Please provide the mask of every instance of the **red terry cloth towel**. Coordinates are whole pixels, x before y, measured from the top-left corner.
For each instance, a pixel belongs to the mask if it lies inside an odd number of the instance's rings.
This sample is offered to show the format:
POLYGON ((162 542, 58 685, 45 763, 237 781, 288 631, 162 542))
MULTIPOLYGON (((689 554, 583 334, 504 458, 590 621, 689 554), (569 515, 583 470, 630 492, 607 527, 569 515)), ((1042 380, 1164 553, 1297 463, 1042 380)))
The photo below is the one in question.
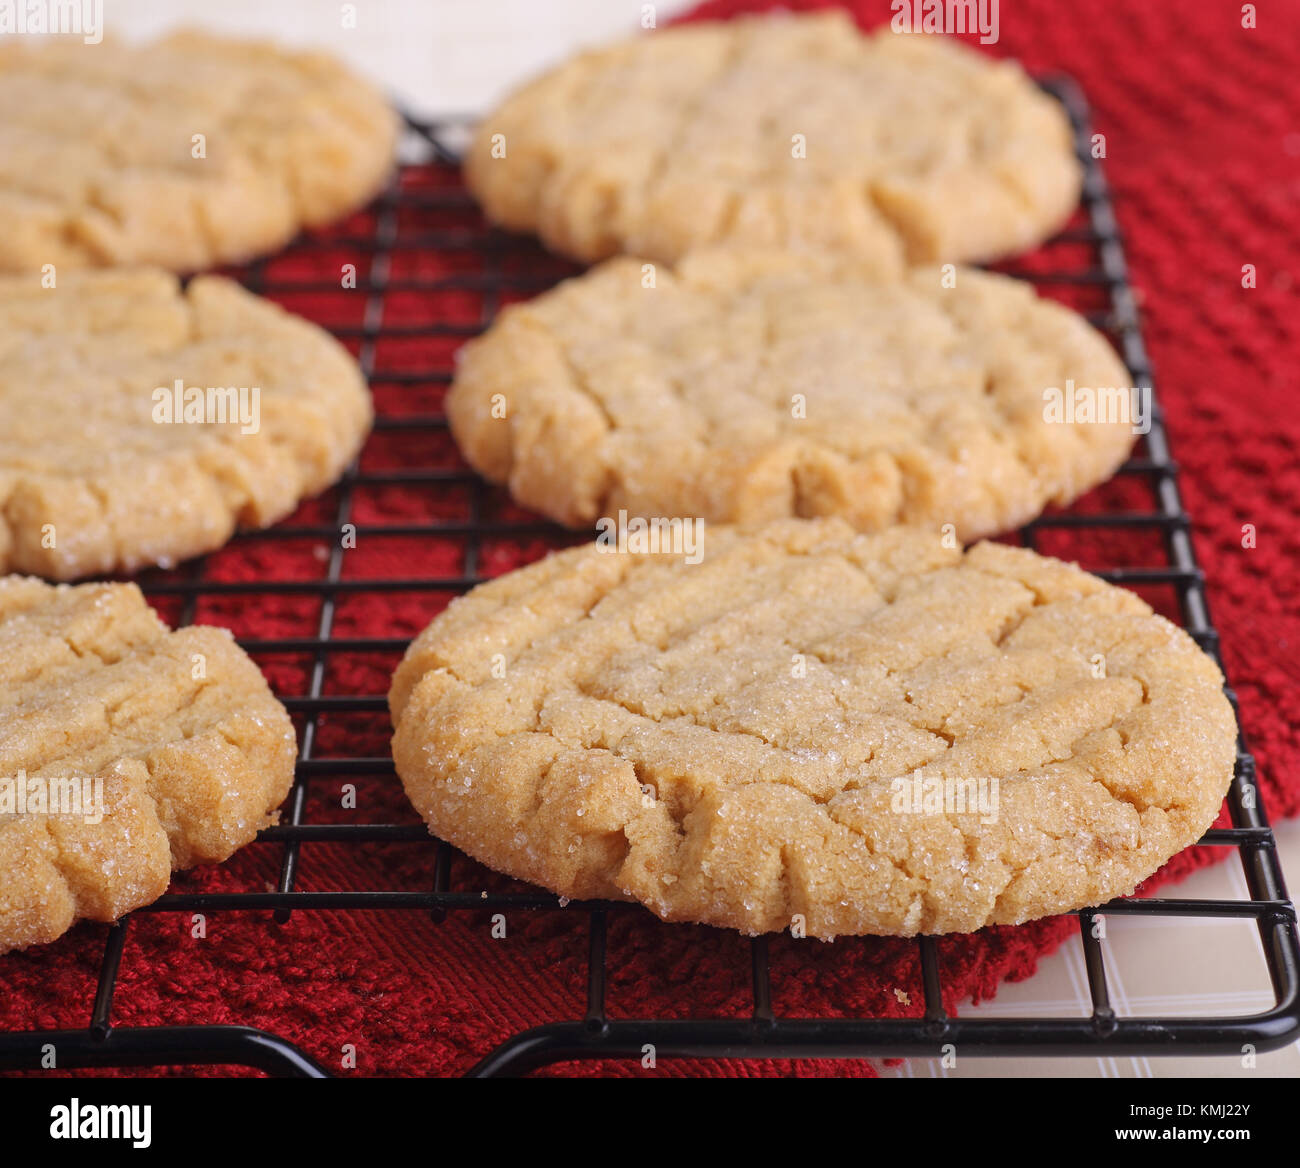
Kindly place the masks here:
MULTIPOLYGON (((1300 125, 1295 120, 1300 43, 1296 0, 1259 4, 1258 29, 1243 29, 1239 4, 1185 4, 1172 0, 1011 0, 1001 5, 999 42, 980 50, 1078 78, 1091 101, 1141 303, 1145 328, 1230 676, 1240 695, 1244 727, 1259 760, 1266 808, 1275 819, 1300 809, 1297 730, 1288 714, 1300 705, 1300 620, 1295 613, 1300 432, 1294 366, 1300 323, 1293 309, 1297 240, 1287 226, 1300 188, 1300 125), (1255 265, 1255 287, 1242 287, 1245 264, 1255 265), (1244 524, 1256 528, 1255 547, 1243 547, 1244 524)), ((506 939, 492 939, 489 914, 454 912, 440 925, 422 911, 298 911, 282 926, 263 912, 210 914, 205 937, 196 939, 189 915, 141 912, 132 919, 114 1007, 114 1024, 236 1023, 269 1029, 342 1075, 445 1075, 463 1072, 511 1033, 550 1021, 581 1018, 585 1007, 585 916, 575 912, 509 913, 506 939), (355 1070, 344 1067, 345 1046, 355 1047, 355 1070)), ((661 925, 639 909, 610 917, 608 1009, 612 1017, 746 1016, 751 1008, 748 940, 715 929, 661 925)), ((770 942, 774 1010, 793 1017, 920 1016, 922 996, 916 944, 892 939, 843 939, 831 945, 781 936, 770 942)), ((447 435, 417 422, 440 408, 442 382, 384 381, 385 373, 449 366, 459 338, 418 334, 379 342, 373 389, 381 416, 412 415, 411 428, 377 431, 362 455, 365 471, 462 467, 447 435)), ((84 924, 53 945, 0 958, 0 1030, 86 1026, 106 930, 84 924)), ((1068 916, 939 942, 946 1007, 992 998, 1001 982, 1030 977, 1040 957, 1078 932, 1068 916)), ((239 542, 206 560, 208 579, 266 581, 321 578, 329 549, 318 528, 338 525, 336 492, 304 505, 276 536, 239 542)), ((298 889, 429 889, 434 848, 423 844, 303 845, 298 889)), ((337 249, 292 250, 257 271, 275 299, 330 326, 359 326, 364 296, 287 294, 279 283, 337 278, 340 259, 367 263, 346 241, 375 228, 369 212, 336 229, 337 249)), ((344 578, 446 578, 462 571, 464 547, 457 537, 415 539, 363 534, 344 558, 344 578)), ((316 596, 270 593, 255 598, 203 597, 192 618, 231 626, 241 638, 315 637, 322 613, 316 596)), ((323 822, 416 822, 391 772, 312 779, 305 819, 323 822), (342 782, 357 783, 357 810, 340 808, 342 782)), ((410 637, 426 624, 451 594, 429 589, 340 595, 333 622, 336 637, 410 637)), ((466 519, 467 487, 389 482, 358 487, 350 519, 361 526, 466 519)), ((566 1064, 547 1073, 722 1076, 875 1074, 868 1062, 705 1061, 566 1064)), ((175 891, 263 890, 274 886, 282 849, 257 843, 224 865, 176 877, 175 891)), ((314 757, 387 757, 389 728, 383 712, 323 714, 314 757)), ((386 324, 476 323, 482 299, 453 292, 387 295, 386 324)), ((324 693, 384 695, 397 651, 330 653, 324 693)), ((1152 553, 1137 534, 1075 535, 1044 535, 1040 549, 1096 567, 1152 553)), ((393 280, 471 273, 483 258, 458 251, 449 245, 399 252, 393 280)), ((491 575, 537 558, 556 538, 489 540, 478 567, 491 575)), ((307 693, 311 654, 257 655, 281 695, 307 693)), ((404 213, 399 229, 482 230, 476 212, 432 209, 404 213)), ((1076 505, 1081 510, 1147 505, 1139 483, 1113 481, 1076 505)), ((571 270, 523 242, 504 259, 551 278, 571 270)), ((406 173, 407 190, 452 192, 455 172, 427 166, 406 173)), ((452 887, 474 890, 512 886, 468 861, 455 863, 452 887)), ((1143 887, 1146 892, 1214 857, 1205 849, 1185 851, 1143 887)), ((864 27, 890 19, 887 0, 851 5, 864 27)), ((713 18, 760 6, 716 0, 699 13, 713 18)), ((152 597, 171 621, 186 615, 174 597, 152 597)), ((519 515, 495 494, 492 515, 519 515)), ((1172 599, 1153 590, 1148 599, 1167 612, 1172 599)))

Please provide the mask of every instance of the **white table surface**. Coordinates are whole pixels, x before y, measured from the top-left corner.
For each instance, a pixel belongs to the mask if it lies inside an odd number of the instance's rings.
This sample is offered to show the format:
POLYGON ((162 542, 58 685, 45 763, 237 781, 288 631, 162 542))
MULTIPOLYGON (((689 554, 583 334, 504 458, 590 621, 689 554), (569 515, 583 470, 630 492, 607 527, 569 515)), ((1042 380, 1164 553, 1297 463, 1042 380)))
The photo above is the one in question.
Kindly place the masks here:
MULTIPOLYGON (((509 88, 582 46, 596 44, 639 29, 643 0, 355 0, 355 28, 343 27, 342 4, 327 0, 104 0, 104 23, 107 34, 139 39, 185 24, 331 49, 373 78, 417 114, 481 113, 509 88)), ((1258 938, 1249 923, 1227 920, 1200 923, 1112 918, 1107 949, 1108 970, 1119 1014, 1253 1012, 1272 1003, 1258 938)), ((929 1060, 909 1060, 882 1073, 907 1076, 1062 1075, 1110 1077, 1300 1075, 1299 1045, 1259 1057, 1256 1069, 1245 1069, 1236 1059, 1130 1058, 1047 1060, 960 1059, 953 1070, 929 1060)), ((1046 961, 1029 981, 1003 986, 994 1002, 962 1011, 971 1014, 1040 1014, 1049 1009, 1072 1015, 1087 1011, 1088 995, 1081 948, 1076 939, 1046 961)), ((1240 865, 1234 860, 1198 873, 1164 895, 1221 898, 1247 896, 1240 865)), ((1281 857, 1294 889, 1300 886, 1300 821, 1277 827, 1281 857)), ((660 22, 689 7, 689 0, 662 0, 654 6, 660 22)))

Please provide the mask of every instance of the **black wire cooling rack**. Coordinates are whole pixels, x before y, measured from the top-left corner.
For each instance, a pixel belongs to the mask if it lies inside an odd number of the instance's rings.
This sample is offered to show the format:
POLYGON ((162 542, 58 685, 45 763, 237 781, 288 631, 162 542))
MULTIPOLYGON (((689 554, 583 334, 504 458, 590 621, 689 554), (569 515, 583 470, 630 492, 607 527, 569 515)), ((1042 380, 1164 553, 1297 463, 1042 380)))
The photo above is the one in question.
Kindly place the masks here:
MULTIPOLYGON (((659 1058, 851 1058, 936 1055, 949 1043, 968 1056, 1226 1054, 1277 1048, 1300 1033, 1300 947, 1271 832, 1258 797, 1254 761, 1241 741, 1228 802, 1232 827, 1210 830, 1196 847, 1236 849, 1249 891, 1249 900, 1127 899, 1077 913, 1092 1010, 1084 1017, 955 1017, 944 1008, 939 955, 942 938, 917 939, 925 1008, 923 1017, 790 1018, 774 1012, 767 938, 751 941, 752 1014, 749 1018, 611 1019, 606 1012, 608 914, 645 911, 628 905, 568 905, 588 917, 586 1014, 519 1033, 483 1055, 472 1075, 510 1074, 573 1059, 639 1059, 648 1044, 659 1058), (1275 1002, 1266 1012, 1237 1017, 1117 1017, 1112 1007, 1102 942, 1094 936, 1094 919, 1101 915, 1247 918, 1257 925, 1275 1002)), ((178 603, 177 623, 190 623, 205 597, 306 597, 320 603, 316 635, 248 642, 252 653, 303 652, 310 658, 308 693, 284 699, 303 727, 296 782, 278 825, 259 837, 282 851, 274 890, 169 894, 145 912, 186 913, 269 910, 282 922, 294 911, 401 909, 444 914, 462 910, 557 909, 557 898, 542 892, 488 894, 452 887, 452 850, 415 825, 313 823, 307 818, 308 789, 320 777, 393 775, 387 757, 320 757, 317 743, 321 717, 329 711, 382 711, 382 697, 325 693, 329 665, 344 654, 401 651, 405 637, 338 638, 334 624, 341 598, 404 591, 462 592, 480 581, 484 541, 557 534, 537 521, 503 521, 487 516, 488 489, 465 469, 366 471, 353 466, 334 494, 336 513, 318 526, 278 528, 260 538, 319 537, 333 545, 317 579, 213 580, 201 559, 175 574, 140 581, 151 599, 178 603), (468 520, 358 526, 357 536, 456 537, 464 541, 463 572, 439 578, 345 578, 338 531, 353 520, 357 491, 378 486, 467 491, 468 520), (433 849, 433 888, 425 892, 377 888, 323 892, 298 890, 300 848, 313 841, 350 845, 404 843, 433 849)), ((359 347, 359 360, 375 388, 448 383, 451 365, 394 372, 376 365, 377 348, 394 337, 446 337, 450 346, 486 327, 504 298, 535 293, 562 273, 509 263, 522 242, 479 227, 411 229, 404 213, 429 207, 470 209, 469 196, 456 185, 430 191, 399 182, 375 204, 372 234, 342 241, 366 258, 356 284, 365 301, 361 322, 332 330, 359 347), (477 292, 483 309, 479 320, 404 326, 386 319, 386 298, 398 293, 477 292), (427 282, 395 270, 395 261, 423 251, 463 251, 475 259, 463 274, 427 282)), ((0 1070, 36 1069, 47 1046, 57 1048, 59 1068, 182 1065, 242 1065, 284 1075, 325 1076, 325 1069, 294 1045, 267 1030, 235 1025, 114 1026, 113 1001, 131 917, 110 928, 85 1028, 0 1033, 0 1070)), ((1158 403, 1142 448, 1119 472, 1146 500, 1135 507, 1077 508, 1044 516, 1021 532, 1022 543, 1046 549, 1052 533, 1139 532, 1154 536, 1160 563, 1098 570, 1102 578, 1131 587, 1171 589, 1184 627, 1216 661, 1220 654, 1158 403)), ((1138 385, 1150 384, 1151 372, 1106 181, 1092 154, 1087 105, 1074 83, 1061 77, 1043 83, 1069 110, 1086 175, 1083 218, 1013 273, 1070 300, 1115 341, 1138 385)), ((410 121, 406 145, 419 166, 450 172, 457 159, 445 142, 463 126, 410 121)), ((276 279, 274 259, 237 273, 253 290, 278 296, 338 289, 337 275, 295 284, 276 279)), ((380 403, 375 432, 445 433, 440 413, 392 415, 380 403)), ((294 245, 294 255, 326 244, 308 238, 294 245)))

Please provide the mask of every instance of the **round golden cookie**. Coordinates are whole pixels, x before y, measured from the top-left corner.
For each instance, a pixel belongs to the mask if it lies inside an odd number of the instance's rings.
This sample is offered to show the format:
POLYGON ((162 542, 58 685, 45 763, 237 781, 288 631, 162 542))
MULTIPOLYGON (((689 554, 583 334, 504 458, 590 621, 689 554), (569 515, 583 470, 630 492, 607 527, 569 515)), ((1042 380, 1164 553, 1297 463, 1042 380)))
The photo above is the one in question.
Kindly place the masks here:
POLYGON ((0 569, 63 579, 174 562, 221 546, 238 526, 265 527, 291 512, 299 501, 331 485, 354 457, 370 427, 370 392, 353 358, 326 332, 219 277, 200 277, 181 290, 175 277, 153 269, 63 274, 53 289, 43 289, 35 277, 0 277, 0 569))
POLYGON ((1125 893, 1209 828, 1234 772, 1235 723, 1217 667, 1186 635, 1133 595, 1066 564, 996 543, 950 551, 939 538, 903 529, 858 536, 839 520, 784 520, 752 532, 709 528, 696 565, 681 555, 619 553, 594 544, 566 551, 479 587, 450 606, 411 646, 390 688, 394 758, 409 797, 437 835, 492 867, 569 897, 635 899, 666 920, 702 922, 757 933, 796 927, 813 936, 965 932, 1095 905, 1125 893))
POLYGON ((705 243, 827 247, 888 269, 909 261, 978 262, 1032 248, 1064 224, 1078 202, 1082 178, 1066 116, 1013 62, 998 62, 940 36, 859 32, 844 13, 747 18, 653 30, 625 43, 582 54, 515 93, 481 122, 465 161, 466 181, 492 220, 514 231, 534 231, 555 251, 589 262, 622 251, 668 262, 705 243))
POLYGON ((875 281, 830 256, 720 249, 695 252, 673 269, 646 265, 627 256, 611 260, 531 301, 506 308, 485 335, 463 347, 446 407, 453 434, 469 463, 494 482, 506 483, 518 501, 572 527, 624 510, 642 516, 696 516, 717 522, 749 523, 783 517, 841 516, 863 531, 898 523, 952 526, 963 541, 1009 529, 1038 515, 1047 502, 1066 503, 1111 475, 1130 450, 1138 420, 1131 395, 1090 422, 1080 410, 1059 419, 1048 410, 1047 391, 1093 394, 1098 386, 1125 390, 1133 381, 1107 341, 1078 315, 1009 278, 963 269, 917 268, 896 281, 875 281))
POLYGON ((398 119, 380 94, 333 58, 321 53, 288 51, 269 44, 184 31, 147 45, 11 38, 0 53, 0 272, 145 263, 187 272, 275 251, 306 227, 322 226, 368 203, 386 182, 395 152, 398 119))
POLYGON ((132 584, 49 585, 29 577, 0 577, 0 917, 0 952, 56 939, 78 920, 111 921, 162 896, 173 871, 225 859, 269 824, 291 786, 297 750, 293 724, 256 667, 224 629, 197 626, 169 632, 132 584))

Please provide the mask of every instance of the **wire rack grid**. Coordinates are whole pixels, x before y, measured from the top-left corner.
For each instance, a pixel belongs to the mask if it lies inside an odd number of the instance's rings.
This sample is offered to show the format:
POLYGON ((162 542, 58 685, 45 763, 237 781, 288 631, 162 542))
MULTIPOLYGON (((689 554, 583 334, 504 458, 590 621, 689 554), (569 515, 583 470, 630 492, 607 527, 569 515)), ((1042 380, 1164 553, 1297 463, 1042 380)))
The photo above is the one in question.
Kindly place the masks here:
MULTIPOLYGON (((639 1059, 648 1044, 659 1058, 851 1058, 935 1055, 949 1043, 972 1055, 1239 1054, 1245 1044, 1264 1051, 1293 1040, 1300 1028, 1300 943, 1268 823, 1257 794, 1254 761, 1241 741, 1228 802, 1231 827, 1211 829, 1196 847, 1236 850, 1250 895, 1246 900, 1124 899, 1077 915, 1092 1007, 1084 1017, 957 1017, 944 1008, 938 938, 917 938, 924 999, 923 1017, 791 1018, 774 1011, 768 938, 751 941, 752 1012, 748 1018, 611 1018, 606 1011, 608 915, 645 910, 613 903, 566 906, 587 916, 586 1014, 522 1032, 483 1054, 471 1075, 513 1074, 571 1059, 639 1059), (1270 1010, 1242 1017, 1116 1017, 1107 980, 1104 946, 1092 926, 1101 914, 1248 918, 1258 930, 1275 997, 1270 1010)), ((338 636, 336 622, 343 601, 403 593, 455 595, 481 582, 488 541, 569 541, 547 523, 495 514, 490 490, 465 468, 366 470, 364 458, 347 472, 316 521, 238 538, 328 541, 321 574, 307 579, 214 579, 201 558, 178 572, 147 574, 140 582, 155 604, 172 603, 177 624, 191 623, 213 596, 253 604, 273 598, 319 602, 314 635, 243 640, 253 654, 298 653, 307 657, 306 692, 283 699, 302 727, 297 778, 279 824, 259 837, 281 853, 275 887, 266 891, 172 892, 142 912, 205 914, 262 910, 284 923, 294 911, 397 909, 444 915, 463 910, 558 910, 558 899, 541 891, 485 893, 452 886, 453 850, 413 824, 313 822, 307 812, 314 780, 394 775, 389 757, 328 757, 320 751, 321 718, 341 712, 383 713, 380 695, 326 692, 331 665, 344 654, 400 654, 408 636, 338 636), (432 849, 432 887, 422 892, 384 887, 308 892, 298 888, 302 845, 321 842, 351 846, 403 844, 432 849), (462 569, 437 575, 347 576, 339 532, 350 527, 357 538, 433 538, 461 540, 462 569), (358 493, 366 489, 463 492, 468 505, 458 518, 372 525, 356 514, 358 493)), ((377 396, 376 435, 446 436, 442 412, 387 411, 383 403, 410 386, 446 386, 452 368, 389 369, 377 359, 382 345, 406 337, 445 337, 449 349, 486 327, 504 300, 534 294, 571 270, 557 262, 511 263, 526 244, 478 226, 412 230, 409 211, 432 208, 471 209, 469 195, 451 181, 457 159, 445 142, 463 126, 409 120, 406 148, 416 159, 371 211, 373 230, 358 238, 300 239, 289 252, 296 256, 343 246, 365 256, 355 284, 364 305, 359 321, 329 327, 355 350, 377 396), (481 307, 478 318, 405 325, 389 320, 386 306, 397 294, 434 295, 445 292, 475 294, 481 307), (473 258, 465 273, 423 282, 409 260, 427 250, 462 252, 473 258), (422 172, 442 175, 433 187, 409 180, 422 172)), ((1155 562, 1114 563, 1096 573, 1113 583, 1164 593, 1172 614, 1216 661, 1219 649, 1158 402, 1142 449, 1118 472, 1131 504, 1106 503, 1047 514, 1018 533, 1020 543, 1058 554, 1097 534, 1149 537, 1159 551, 1155 562)), ((131 917, 109 928, 85 1028, 0 1033, 0 1070, 32 1069, 52 1043, 63 1067, 240 1065, 282 1075, 324 1076, 327 1070, 297 1047, 269 1030, 232 1024, 114 1025, 114 996, 131 917)), ((1107 183, 1091 152, 1088 110, 1080 90, 1066 77, 1042 82, 1067 107, 1086 174, 1083 217, 1013 273, 1072 303, 1113 339, 1139 386, 1152 379, 1107 183)), ((308 281, 278 279, 273 259, 236 273, 250 288, 282 300, 338 287, 337 273, 308 281)))

